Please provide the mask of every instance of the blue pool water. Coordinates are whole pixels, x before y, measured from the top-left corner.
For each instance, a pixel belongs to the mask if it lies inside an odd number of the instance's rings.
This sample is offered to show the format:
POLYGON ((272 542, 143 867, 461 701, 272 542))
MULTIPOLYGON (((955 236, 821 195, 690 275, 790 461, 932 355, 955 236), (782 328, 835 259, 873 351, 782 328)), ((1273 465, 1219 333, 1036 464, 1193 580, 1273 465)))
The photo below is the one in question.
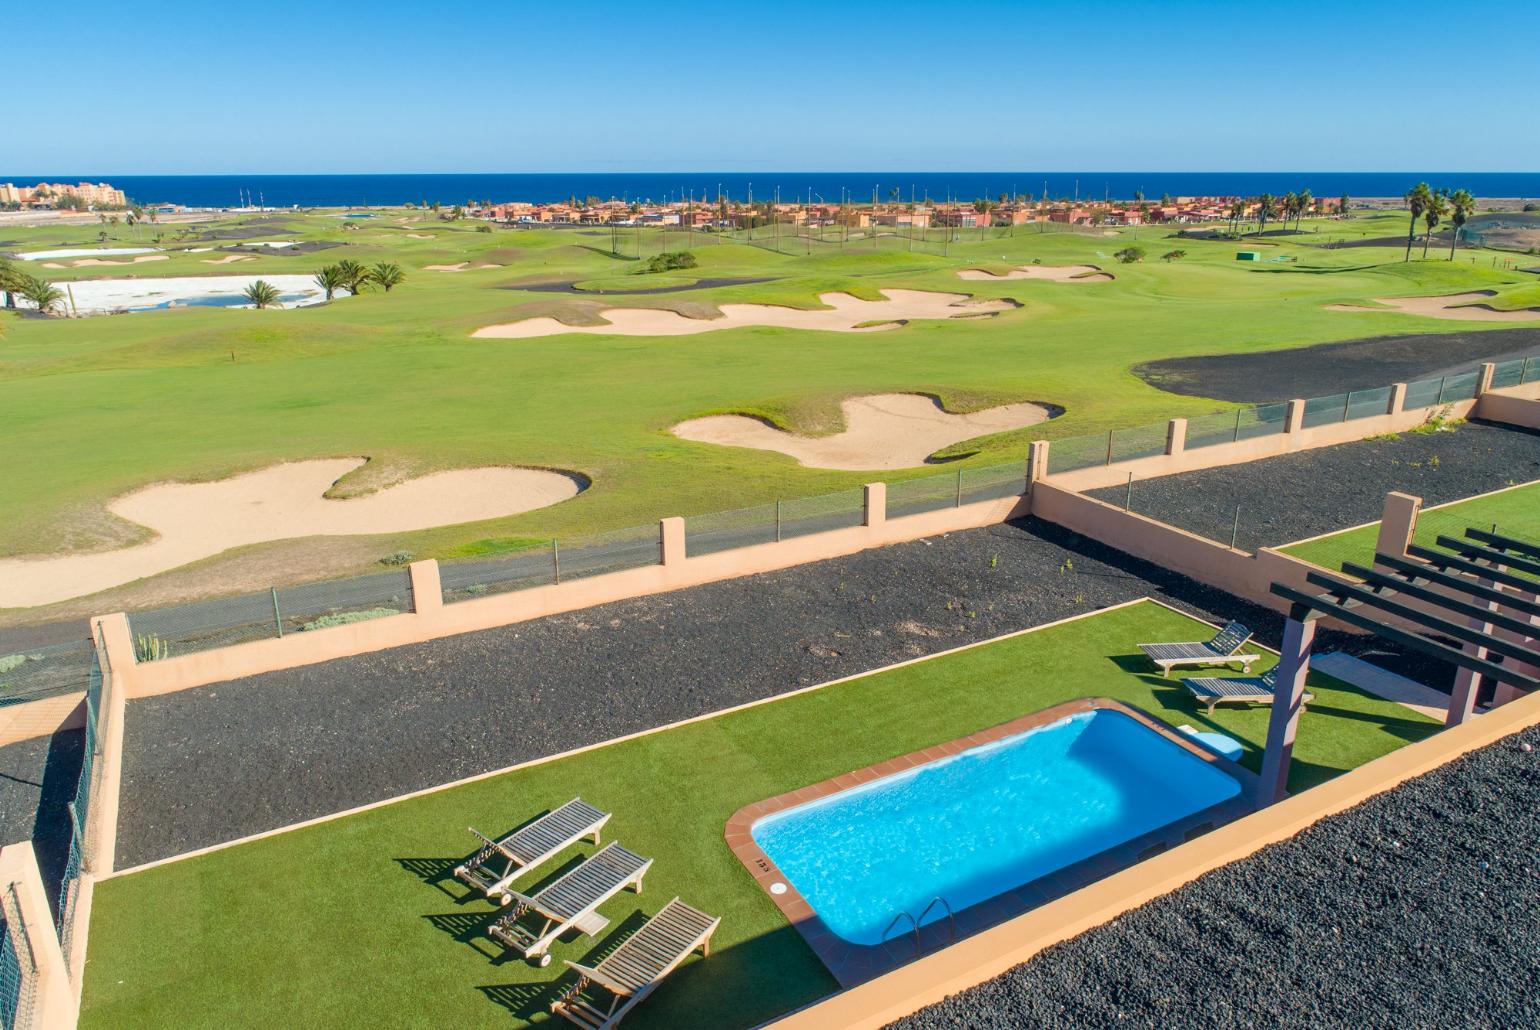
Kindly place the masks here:
MULTIPOLYGON (((916 915, 939 895, 957 912, 1240 794, 1239 781, 1123 713, 1099 708, 766 817, 753 824, 752 836, 834 933, 855 944, 877 944, 899 910, 916 915)), ((937 905, 925 921, 946 917, 937 905)))

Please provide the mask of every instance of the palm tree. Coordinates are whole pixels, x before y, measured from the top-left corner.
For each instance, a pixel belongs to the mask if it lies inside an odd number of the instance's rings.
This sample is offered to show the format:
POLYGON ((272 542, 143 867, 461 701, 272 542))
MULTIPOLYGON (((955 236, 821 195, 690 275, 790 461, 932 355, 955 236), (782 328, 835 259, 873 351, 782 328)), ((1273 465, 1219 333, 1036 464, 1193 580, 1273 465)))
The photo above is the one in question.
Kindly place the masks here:
POLYGON ((337 262, 336 267, 341 275, 343 285, 351 294, 356 295, 360 293, 363 286, 369 279, 369 272, 360 263, 347 259, 337 262))
POLYGON ((1409 261, 1410 253, 1415 237, 1418 219, 1426 208, 1432 197, 1432 192, 1426 182, 1420 182, 1404 195, 1410 214, 1410 222, 1404 261, 1409 261))
POLYGON ((1232 202, 1229 213, 1231 224, 1230 235, 1234 236, 1238 235, 1240 221, 1245 215, 1246 205, 1244 200, 1237 198, 1232 202))
POLYGON ((1286 227, 1288 221, 1294 217, 1298 204, 1298 198, 1296 193, 1289 191, 1282 199, 1280 203, 1280 216, 1286 227))
POLYGON ((280 293, 272 284, 260 279, 251 283, 243 292, 244 296, 258 310, 279 304, 280 298, 280 293))
POLYGON ((1300 190, 1297 196, 1296 231, 1300 230, 1300 222, 1304 214, 1314 207, 1315 201, 1311 192, 1308 188, 1300 190))
POLYGON ((406 279, 405 275, 397 265, 390 263, 381 263, 374 266, 369 273, 369 280, 383 288, 386 293, 406 279))
POLYGON ((20 273, 16 290, 22 297, 34 305, 42 314, 49 314, 65 297, 50 281, 20 273))
POLYGON ((338 265, 326 265, 315 276, 315 283, 324 290, 325 300, 329 302, 333 300, 335 291, 347 285, 346 279, 338 265))
POLYGON ((20 290, 23 276, 15 266, 5 259, 0 258, 0 294, 3 294, 3 307, 9 310, 15 310, 15 296, 20 290))
POLYGON ((1433 194, 1424 213, 1425 229, 1423 259, 1426 259, 1431 236, 1443 217, 1448 214, 1449 209, 1445 191, 1441 189, 1433 194))
POLYGON ((1258 210, 1259 227, 1258 236, 1264 234, 1266 222, 1277 213, 1274 196, 1269 193, 1264 193, 1259 197, 1258 210))
POLYGON ((1454 260, 1456 249, 1462 229, 1476 205, 1475 197, 1464 189, 1459 189, 1450 198, 1450 217, 1454 230, 1451 242, 1450 261, 1454 260))

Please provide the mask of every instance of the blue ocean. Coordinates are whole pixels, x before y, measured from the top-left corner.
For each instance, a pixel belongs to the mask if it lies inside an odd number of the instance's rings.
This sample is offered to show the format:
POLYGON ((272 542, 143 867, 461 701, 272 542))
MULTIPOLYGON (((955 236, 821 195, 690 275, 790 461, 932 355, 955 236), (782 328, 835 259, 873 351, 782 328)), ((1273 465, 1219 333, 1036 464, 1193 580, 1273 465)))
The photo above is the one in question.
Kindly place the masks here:
POLYGON ((1318 197, 1397 197, 1419 181, 1451 189, 1465 188, 1479 197, 1540 198, 1540 172, 1018 172, 750 172, 467 174, 212 175, 138 176, 95 171, 39 174, 0 174, 0 181, 28 185, 41 181, 107 181, 141 203, 167 202, 199 207, 234 207, 250 202, 282 207, 395 205, 407 202, 451 204, 486 201, 558 202, 571 196, 661 202, 692 198, 773 199, 831 202, 883 200, 969 200, 1006 193, 1069 199, 1130 199, 1140 192, 1146 197, 1281 194, 1308 188, 1318 197))

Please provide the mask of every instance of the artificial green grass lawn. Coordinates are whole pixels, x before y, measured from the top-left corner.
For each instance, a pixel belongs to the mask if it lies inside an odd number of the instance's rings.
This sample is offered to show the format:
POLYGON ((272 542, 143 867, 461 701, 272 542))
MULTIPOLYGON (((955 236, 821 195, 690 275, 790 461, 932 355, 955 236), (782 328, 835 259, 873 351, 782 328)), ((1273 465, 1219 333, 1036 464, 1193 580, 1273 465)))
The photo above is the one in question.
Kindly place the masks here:
MULTIPOLYGON (((957 445, 970 466, 1024 460, 1027 441, 1205 414, 1224 405, 1160 391, 1128 372, 1138 362, 1167 357, 1262 350, 1386 333, 1483 329, 1394 313, 1326 311, 1327 303, 1368 303, 1375 297, 1510 286, 1520 274, 1458 262, 1401 262, 1398 248, 1318 249, 1320 239, 1392 233, 1399 217, 1319 223, 1321 233, 1252 243, 1175 241, 1189 256, 1162 263, 1167 229, 1120 230, 1116 236, 1027 230, 966 234, 942 256, 893 237, 848 245, 784 243, 784 253, 741 242, 641 232, 643 254, 689 245, 701 265, 670 283, 709 277, 770 277, 770 282, 663 295, 590 297, 519 290, 517 283, 563 280, 649 287, 658 276, 629 276, 638 263, 608 255, 609 232, 476 230, 422 219, 405 226, 384 215, 345 232, 336 218, 297 215, 266 219, 274 239, 332 240, 346 245, 310 255, 270 253, 227 267, 203 263, 218 254, 179 254, 153 265, 52 271, 55 278, 307 272, 341 258, 399 263, 409 278, 396 289, 299 310, 182 309, 83 319, 0 318, 0 409, 5 415, 6 474, 0 496, 0 556, 119 545, 142 532, 105 513, 105 501, 153 481, 216 478, 289 459, 366 455, 370 466, 343 479, 338 492, 365 491, 398 475, 482 463, 575 469, 594 485, 574 500, 520 516, 377 538, 379 557, 404 549, 424 558, 491 552, 499 540, 563 537, 852 488, 874 474, 805 468, 781 453, 681 441, 667 430, 681 420, 726 410, 761 416, 800 432, 834 432, 842 397, 877 392, 930 392, 961 409, 1013 401, 1046 401, 1067 409, 1055 422, 957 445), (821 292, 844 289, 869 298, 889 286, 1018 299, 1023 306, 994 318, 915 322, 890 332, 857 335, 755 327, 663 339, 569 335, 526 340, 472 339, 475 328, 544 313, 591 323, 606 305, 658 306, 703 316, 725 300, 812 306, 821 292), (1114 283, 963 282, 955 272, 980 265, 1002 268, 1033 261, 1098 264, 1118 276, 1114 283), (1243 245, 1297 261, 1246 266, 1232 260, 1243 245), (1143 264, 1118 265, 1111 253, 1135 240, 1152 254, 1143 264), (443 274, 423 267, 463 261, 501 266, 443 274)), ((11 230, 14 248, 94 242, 95 228, 11 230)), ((176 245, 175 228, 115 229, 113 243, 148 243, 158 230, 176 245)), ((278 585, 306 578, 305 562, 273 562, 278 585)))
MULTIPOLYGON (((1466 528, 1483 529, 1522 539, 1540 540, 1540 482, 1536 482, 1428 509, 1420 513, 1414 537, 1416 543, 1432 547, 1439 535, 1461 536, 1466 528)), ((1372 564, 1379 528, 1378 522, 1317 539, 1283 547, 1282 552, 1335 571, 1347 560, 1366 566, 1372 564)))
MULTIPOLYGON (((676 895, 722 918, 709 960, 693 959, 626 1021, 633 1028, 747 1026, 831 992, 836 984, 730 852, 722 838, 726 820, 743 805, 1076 698, 1106 696, 1132 704, 1168 722, 1222 730, 1247 744, 1246 764, 1256 769, 1269 715, 1265 709, 1221 711, 1208 721, 1176 682, 1151 673, 1134 645, 1142 641, 1207 638, 1211 628, 1146 600, 1084 618, 231 848, 103 882, 96 888, 81 1026, 486 1026, 540 1019, 566 983, 560 960, 591 958, 676 895), (541 971, 515 959, 500 963, 484 933, 492 906, 464 896, 449 870, 472 849, 467 823, 497 835, 576 794, 615 814, 605 835, 655 860, 641 896, 623 893, 602 908, 613 924, 599 940, 583 938, 556 946, 554 965, 541 971)), ((1318 675, 1311 680, 1316 699, 1302 718, 1290 786, 1303 789, 1436 730, 1432 721, 1318 675)), ((528 891, 593 849, 584 845, 519 885, 528 891)))

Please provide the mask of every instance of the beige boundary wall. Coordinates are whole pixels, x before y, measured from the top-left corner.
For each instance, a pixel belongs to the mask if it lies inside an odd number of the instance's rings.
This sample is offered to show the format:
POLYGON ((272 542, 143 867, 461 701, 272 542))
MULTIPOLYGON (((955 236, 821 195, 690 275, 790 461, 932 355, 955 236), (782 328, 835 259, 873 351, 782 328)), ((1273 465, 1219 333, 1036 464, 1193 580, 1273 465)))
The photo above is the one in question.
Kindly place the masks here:
MULTIPOLYGON (((437 562, 418 562, 411 567, 415 612, 182 656, 144 665, 136 664, 126 630, 112 635, 124 644, 112 657, 118 664, 118 681, 128 697, 145 697, 464 633, 489 629, 602 604, 796 566, 929 536, 995 524, 1032 513, 1245 597, 1272 605, 1265 589, 1272 579, 1300 584, 1306 564, 1265 549, 1255 558, 1147 519, 1133 535, 1123 512, 1109 505, 1077 505, 1060 497, 1011 497, 887 520, 885 483, 868 485, 866 525, 692 558, 685 557, 684 520, 664 519, 660 528, 663 564, 446 605, 442 605, 437 562), (1159 539, 1160 547, 1142 547, 1132 535, 1159 539)), ((1370 435, 1412 428, 1443 407, 1458 417, 1469 414, 1528 425, 1537 419, 1539 381, 1499 391, 1484 391, 1477 400, 1412 410, 1401 409, 1404 386, 1393 387, 1387 415, 1303 429, 1303 401, 1292 401, 1284 433, 1189 451, 1185 449, 1186 420, 1171 419, 1165 455, 1053 475, 1049 442, 1032 444, 1034 474, 1064 494, 1124 482, 1130 476, 1150 478, 1357 440, 1370 435)), ((54 698, 0 709, 0 745, 52 733, 79 716, 67 698, 54 698)))
POLYGON ((1209 872, 1248 857, 1268 845, 1288 839, 1322 819, 1344 811, 1461 756, 1540 723, 1540 692, 1513 702, 1493 712, 1400 749, 1103 880, 869 982, 812 1005, 771 1024, 779 1030, 875 1029, 1008 971, 1051 946, 1106 923, 1209 872))

